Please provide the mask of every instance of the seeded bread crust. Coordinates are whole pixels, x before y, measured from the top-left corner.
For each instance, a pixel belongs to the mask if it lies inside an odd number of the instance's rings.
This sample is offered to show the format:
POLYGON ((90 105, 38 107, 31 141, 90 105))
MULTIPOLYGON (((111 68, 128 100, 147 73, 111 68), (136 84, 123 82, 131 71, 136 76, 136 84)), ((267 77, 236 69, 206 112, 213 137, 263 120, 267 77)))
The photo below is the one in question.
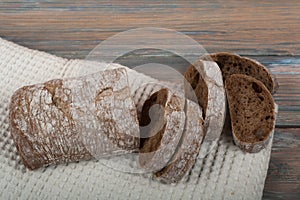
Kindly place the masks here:
POLYGON ((233 137, 236 144, 238 146, 243 150, 250 153, 256 153, 258 152, 267 146, 270 140, 272 131, 274 130, 275 122, 275 104, 272 95, 262 82, 252 77, 240 74, 235 74, 227 77, 225 84, 229 106, 233 137))
POLYGON ((139 162, 141 167, 147 171, 151 172, 155 172, 160 170, 167 165, 176 150, 178 144, 182 135, 185 123, 185 114, 184 112, 185 100, 183 96, 175 93, 171 90, 167 88, 163 88, 151 95, 146 101, 143 106, 140 119, 140 125, 143 129, 141 139, 139 155, 139 162), (150 119, 149 114, 149 109, 157 104, 161 106, 155 113, 154 118, 150 119), (151 126, 145 129, 144 130, 144 126, 147 126, 151 121, 151 126), (160 111, 162 108, 163 112, 160 111), (157 132, 158 128, 160 130, 157 132))
POLYGON ((109 156, 115 154, 123 153, 138 149, 139 145, 139 130, 135 107, 130 95, 126 70, 120 69, 102 71, 98 73, 77 78, 51 80, 43 84, 38 84, 21 88, 15 92, 11 99, 10 110, 10 121, 11 133, 19 153, 25 165, 30 169, 35 169, 53 164, 73 162, 83 160, 88 160, 98 156, 109 156))
POLYGON ((165 183, 169 184, 173 183, 177 183, 183 178, 186 173, 188 173, 194 164, 200 149, 202 140, 204 135, 204 129, 203 124, 204 122, 202 118, 202 110, 197 103, 193 102, 194 101, 187 100, 186 105, 186 116, 185 129, 181 141, 175 154, 171 162, 165 167, 160 171, 154 174, 157 179, 165 183))
MULTIPOLYGON (((197 62, 192 65, 186 70, 185 74, 185 78, 191 86, 192 91, 186 91, 188 97, 194 95, 190 95, 190 93, 195 94, 197 98, 199 104, 203 109, 203 113, 205 133, 205 137, 198 156, 202 158, 207 155, 216 143, 222 132, 223 127, 226 114, 226 98, 222 75, 219 66, 215 62, 198 60, 197 62)), ((186 87, 187 90, 190 87, 186 87)))
POLYGON ((220 53, 211 54, 204 57, 202 58, 205 60, 212 60, 218 64, 222 72, 222 74, 225 81, 228 76, 229 76, 233 74, 242 74, 250 76, 262 82, 268 89, 271 93, 275 93, 278 87, 278 83, 277 83, 275 78, 269 71, 266 67, 257 61, 246 57, 242 57, 236 54, 224 52, 220 52, 220 53))

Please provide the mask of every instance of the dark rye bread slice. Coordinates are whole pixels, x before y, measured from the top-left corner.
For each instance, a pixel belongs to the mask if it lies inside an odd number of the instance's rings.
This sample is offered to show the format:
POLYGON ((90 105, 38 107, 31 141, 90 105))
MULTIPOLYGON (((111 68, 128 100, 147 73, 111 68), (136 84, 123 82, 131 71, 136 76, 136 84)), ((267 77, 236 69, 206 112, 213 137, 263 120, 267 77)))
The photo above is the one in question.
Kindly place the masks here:
POLYGON ((184 175, 188 173, 194 164, 200 149, 202 140, 204 135, 204 129, 203 124, 204 122, 202 118, 202 110, 197 103, 194 102, 187 99, 186 104, 186 117, 185 128, 180 142, 178 146, 177 150, 173 156, 172 161, 165 167, 160 171, 155 173, 154 176, 160 181, 168 184, 175 183, 179 182, 184 176, 184 175))
POLYGON ((271 94, 264 84, 252 77, 240 74, 235 74, 230 76, 226 80, 225 85, 229 107, 233 137, 236 144, 238 146, 243 150, 250 153, 257 153, 268 145, 275 125, 275 104, 271 94))
POLYGON ((175 94, 169 89, 163 88, 151 95, 145 102, 141 112, 141 116, 139 121, 140 125, 140 135, 139 162, 140 166, 147 171, 155 172, 161 170, 167 164, 174 154, 183 132, 185 121, 185 115, 184 110, 185 100, 183 96, 175 94))
POLYGON ((233 74, 242 74, 250 76, 262 82, 268 89, 271 93, 275 93, 278 87, 278 85, 274 77, 265 66, 258 62, 252 59, 246 57, 242 57, 236 54, 224 52, 220 52, 220 53, 211 54, 204 57, 201 59, 208 60, 212 60, 218 64, 222 72, 223 77, 224 81, 229 76, 233 74))
POLYGON ((203 115, 205 130, 205 137, 203 141, 199 155, 202 158, 207 155, 217 142, 222 132, 223 127, 226 114, 226 98, 222 75, 220 69, 216 63, 211 61, 206 61, 198 60, 186 70, 185 75, 185 79, 187 80, 186 93, 188 98, 193 99, 193 96, 196 95, 199 104, 203 109, 203 115))

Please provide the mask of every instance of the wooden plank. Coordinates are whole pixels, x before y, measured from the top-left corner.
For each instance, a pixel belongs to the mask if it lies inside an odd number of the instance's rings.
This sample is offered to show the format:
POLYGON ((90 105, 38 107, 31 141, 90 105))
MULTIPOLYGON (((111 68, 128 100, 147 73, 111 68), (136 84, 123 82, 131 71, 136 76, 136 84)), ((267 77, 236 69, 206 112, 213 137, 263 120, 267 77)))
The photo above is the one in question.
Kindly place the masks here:
POLYGON ((296 127, 300 128, 300 63, 296 64, 281 64, 273 63, 275 64, 268 65, 271 71, 275 76, 279 84, 279 88, 277 92, 274 96, 275 101, 279 106, 279 111, 277 121, 277 127, 296 127))
POLYGON ((202 2, 186 1, 150 1, 134 0, 98 1, 94 0, 82 1, 73 1, 69 0, 59 1, 49 1, 1 0, 0 5, 0 36, 31 48, 50 52, 59 56, 70 58, 82 58, 100 42, 115 34, 132 28, 153 26, 174 29, 188 35, 204 46, 209 52, 226 51, 233 51, 241 54, 260 55, 300 55, 300 28, 299 19, 300 2, 296 0, 283 1, 277 0, 271 2, 267 1, 242 1, 231 0, 224 2, 215 0, 202 2))
POLYGON ((277 199, 299 199, 300 195, 300 137, 300 128, 296 129, 281 129, 277 128, 275 132, 272 150, 270 163, 268 173, 265 184, 264 193, 264 199, 268 199, 272 200, 277 199))

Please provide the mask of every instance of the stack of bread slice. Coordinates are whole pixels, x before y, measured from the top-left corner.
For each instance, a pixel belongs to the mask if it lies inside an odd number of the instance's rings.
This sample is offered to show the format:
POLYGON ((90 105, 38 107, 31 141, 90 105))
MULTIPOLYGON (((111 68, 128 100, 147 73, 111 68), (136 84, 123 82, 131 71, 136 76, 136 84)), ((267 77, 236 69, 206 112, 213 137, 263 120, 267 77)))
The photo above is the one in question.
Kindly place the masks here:
MULTIPOLYGON (((225 126, 231 128, 233 139, 235 143, 240 149, 246 153, 256 153, 266 147, 270 141, 275 124, 275 103, 272 96, 277 87, 276 82, 266 67, 256 61, 235 54, 227 53, 218 53, 202 57, 186 70, 185 74, 185 78, 191 87, 186 87, 186 98, 189 98, 190 93, 195 93, 197 98, 196 105, 204 110, 198 113, 203 123, 197 134, 191 129, 185 129, 176 151, 174 151, 173 159, 170 160, 168 165, 154 173, 154 177, 166 183, 177 183, 191 168, 197 158, 201 159, 205 157, 217 142, 222 132, 225 122, 232 124, 225 126), (193 140, 187 138, 192 137, 197 138, 200 131, 203 135, 201 139, 193 140), (226 116, 226 106, 228 111, 226 116)), ((195 119, 197 114, 194 114, 196 110, 194 106, 193 118, 186 108, 186 127, 188 127, 191 119, 195 119)), ((157 140, 149 143, 153 145, 161 145, 165 148, 164 144, 157 140)), ((144 146, 142 146, 141 151, 145 151, 144 146)), ((193 105, 186 105, 187 108, 193 105)), ((161 134, 161 138, 165 137, 161 134)))

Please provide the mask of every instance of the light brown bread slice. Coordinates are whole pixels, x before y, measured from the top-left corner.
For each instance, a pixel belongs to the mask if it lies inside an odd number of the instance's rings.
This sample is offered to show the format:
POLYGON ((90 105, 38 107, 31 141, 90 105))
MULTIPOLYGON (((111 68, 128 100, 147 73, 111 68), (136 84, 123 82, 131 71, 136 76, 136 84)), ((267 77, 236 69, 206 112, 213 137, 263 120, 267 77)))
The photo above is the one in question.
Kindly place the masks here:
POLYGON ((153 172, 158 171, 165 167, 174 154, 183 132, 185 121, 185 115, 184 111, 185 99, 181 96, 177 95, 167 88, 163 88, 151 95, 145 102, 142 109, 140 120, 141 139, 140 143, 139 160, 140 166, 145 170, 153 172))
POLYGON ((190 95, 191 93, 196 95, 199 104, 203 109, 203 114, 205 130, 205 137, 203 141, 199 155, 200 158, 206 156, 216 143, 220 136, 223 128, 226 112, 226 98, 222 75, 220 69, 216 63, 211 61, 205 61, 199 60, 192 65, 186 70, 185 74, 185 78, 191 87, 188 87, 186 87, 187 91, 186 91, 188 98, 194 95, 190 95), (193 89, 189 92, 189 88, 193 89))
POLYGON ((225 84, 230 113, 233 137, 236 144, 238 146, 243 150, 250 153, 256 153, 266 147, 270 140, 272 131, 275 125, 275 104, 270 92, 263 83, 252 77, 240 74, 235 74, 227 77, 225 84))
POLYGON ((233 74, 242 74, 250 76, 262 82, 268 89, 271 93, 275 93, 278 86, 274 76, 273 76, 265 66, 255 60, 246 57, 242 57, 238 55, 231 53, 224 52, 220 52, 220 53, 211 54, 204 57, 203 58, 203 59, 208 60, 212 60, 216 62, 219 66, 222 72, 224 80, 229 76, 233 74))
POLYGON ((33 169, 53 164, 71 162, 122 153, 130 152, 139 148, 139 130, 135 107, 130 95, 126 70, 121 69, 108 70, 86 76, 75 78, 51 80, 46 83, 23 87, 15 92, 11 99, 10 110, 10 125, 12 137, 20 155, 24 163, 28 168, 33 169))
POLYGON ((165 167, 160 171, 154 174, 156 178, 163 182, 168 184, 175 183, 179 182, 184 176, 184 175, 188 173, 194 164, 200 149, 202 140, 204 135, 204 129, 203 124, 204 122, 202 118, 202 110, 197 103, 192 102, 194 101, 187 100, 186 105, 186 117, 185 128, 181 140, 180 144, 179 144, 176 152, 173 157, 171 162, 165 167))

